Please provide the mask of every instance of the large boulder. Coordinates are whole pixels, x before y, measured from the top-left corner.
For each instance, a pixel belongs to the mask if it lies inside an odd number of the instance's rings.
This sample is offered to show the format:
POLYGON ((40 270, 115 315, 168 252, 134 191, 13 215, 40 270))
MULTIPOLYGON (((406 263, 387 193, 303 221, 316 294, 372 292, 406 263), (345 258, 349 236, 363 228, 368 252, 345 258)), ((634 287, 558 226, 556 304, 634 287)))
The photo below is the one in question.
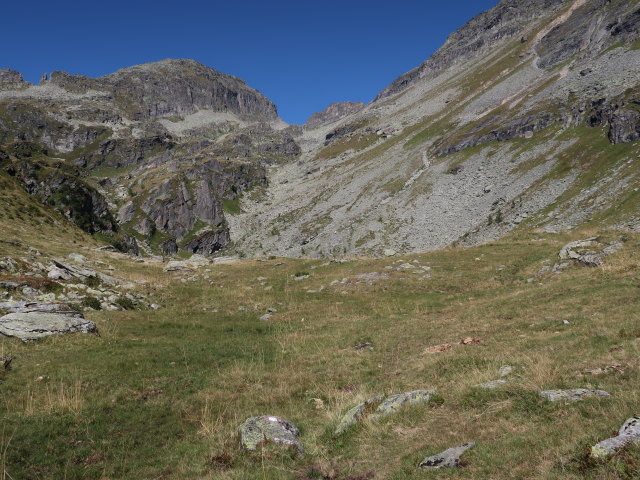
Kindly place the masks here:
POLYGON ((635 416, 626 420, 620 429, 617 436, 608 439, 600 442, 591 448, 591 456, 594 458, 602 458, 613 454, 620 449, 631 443, 640 444, 640 416, 635 416))
POLYGON ((81 317, 72 316, 56 313, 10 313, 0 318, 0 336, 15 337, 20 339, 25 342, 39 339, 51 336, 72 333, 97 333, 96 324, 81 317))
POLYGON ((271 442, 285 445, 295 447, 300 454, 304 451, 301 441, 299 439, 300 431, 293 423, 285 419, 274 416, 249 417, 240 427, 241 445, 247 450, 253 451, 257 450, 258 446, 266 442, 271 442))

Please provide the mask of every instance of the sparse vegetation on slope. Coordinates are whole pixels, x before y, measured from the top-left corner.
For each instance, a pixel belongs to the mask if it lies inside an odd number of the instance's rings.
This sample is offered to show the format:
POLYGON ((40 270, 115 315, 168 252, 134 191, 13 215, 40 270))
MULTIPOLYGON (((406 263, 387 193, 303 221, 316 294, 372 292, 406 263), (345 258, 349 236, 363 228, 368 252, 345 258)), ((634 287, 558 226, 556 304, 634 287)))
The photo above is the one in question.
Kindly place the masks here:
MULTIPOLYGON (((478 445, 464 455, 464 467, 439 474, 447 478, 493 479, 508 470, 510 478, 579 479, 633 478, 640 473, 636 446, 606 461, 589 461, 587 447, 609 436, 627 417, 640 411, 638 397, 640 333, 637 326, 639 237, 629 234, 623 239, 625 247, 597 269, 570 265, 559 274, 549 273, 562 246, 575 235, 525 234, 472 249, 453 249, 401 258, 358 260, 341 263, 289 259, 249 260, 200 270, 193 281, 172 280, 160 295, 163 311, 91 312, 88 317, 97 323, 101 337, 56 337, 28 345, 0 339, 0 353, 14 357, 13 370, 2 373, 2 462, 6 478, 196 478, 255 479, 360 478, 391 479, 432 478, 416 467, 425 456, 471 440, 478 445), (332 433, 342 415, 360 401, 377 395, 435 387, 437 401, 357 426, 337 438, 332 433), (255 453, 241 451, 237 428, 248 416, 278 415, 297 423, 306 452, 300 457, 269 444, 255 453), (612 398, 592 398, 573 403, 549 403, 537 396, 541 390, 580 387, 605 389, 612 398), (475 386, 495 378, 499 367, 513 365, 512 381, 493 391, 475 386), (449 344, 436 354, 431 347, 449 344), (430 267, 428 278, 420 266, 430 267), (467 337, 477 340, 457 344, 467 337)), ((170 279, 155 266, 119 263, 121 270, 161 285, 170 279)))

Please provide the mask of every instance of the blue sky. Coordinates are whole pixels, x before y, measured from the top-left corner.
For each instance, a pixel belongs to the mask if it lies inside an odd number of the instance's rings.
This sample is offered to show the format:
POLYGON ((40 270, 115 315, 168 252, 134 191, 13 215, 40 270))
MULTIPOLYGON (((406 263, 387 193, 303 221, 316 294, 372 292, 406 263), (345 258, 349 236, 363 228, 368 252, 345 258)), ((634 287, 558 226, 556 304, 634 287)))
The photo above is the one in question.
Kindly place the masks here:
POLYGON ((445 40, 448 35, 478 13, 492 7, 498 0, 413 1, 353 0, 310 2, 284 0, 262 1, 216 1, 112 0, 101 2, 71 0, 47 1, 8 1, 3 6, 3 24, 0 30, 0 68, 11 68, 22 72, 27 80, 37 83, 42 73, 59 70, 96 77, 130 65, 170 58, 192 58, 220 71, 240 77, 274 101, 282 118, 289 123, 303 123, 309 115, 336 101, 369 101, 385 86, 398 76, 426 60, 445 40))

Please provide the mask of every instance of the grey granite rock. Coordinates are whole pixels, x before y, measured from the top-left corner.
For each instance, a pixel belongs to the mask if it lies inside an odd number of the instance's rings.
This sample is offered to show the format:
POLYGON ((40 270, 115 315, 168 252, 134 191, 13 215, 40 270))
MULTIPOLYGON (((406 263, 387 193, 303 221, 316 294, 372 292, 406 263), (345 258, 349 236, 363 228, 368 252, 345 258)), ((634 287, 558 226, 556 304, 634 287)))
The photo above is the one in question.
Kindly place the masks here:
POLYGON ((631 443, 640 444, 640 417, 636 416, 626 420, 619 430, 618 435, 600 442, 592 447, 591 452, 591 456, 595 458, 603 458, 613 454, 620 449, 631 443))
POLYGON ((455 468, 460 466, 460 456, 466 451, 475 446, 475 443, 471 442, 457 447, 450 448, 436 455, 430 456, 421 461, 418 468, 425 469, 455 468))
POLYGON ((260 445, 266 442, 271 442, 281 444, 287 446, 295 447, 299 453, 303 453, 304 449, 299 437, 300 433, 299 429, 291 422, 285 419, 274 416, 249 417, 240 427, 241 444, 246 450, 253 451, 257 450, 260 445))
POLYGON ((57 313, 10 313, 0 318, 0 336, 15 337, 20 339, 26 342, 43 338, 50 336, 72 333, 97 333, 96 324, 81 317, 65 315, 57 313))
POLYGON ((544 391, 539 394, 542 398, 546 399, 552 402, 556 402, 565 400, 572 401, 576 401, 591 397, 609 397, 612 395, 603 390, 593 390, 580 388, 578 389, 556 390, 550 390, 544 391))

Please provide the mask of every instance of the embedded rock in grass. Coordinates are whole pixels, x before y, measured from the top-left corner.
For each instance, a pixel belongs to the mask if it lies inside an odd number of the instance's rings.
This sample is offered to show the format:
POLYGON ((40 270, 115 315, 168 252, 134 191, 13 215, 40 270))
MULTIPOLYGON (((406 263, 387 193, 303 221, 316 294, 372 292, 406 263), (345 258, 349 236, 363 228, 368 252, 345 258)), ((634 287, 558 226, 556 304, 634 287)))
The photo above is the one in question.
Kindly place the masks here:
POLYGON ((478 387, 490 390, 496 389, 505 384, 508 383, 508 379, 499 379, 483 383, 477 385, 478 387))
POLYGON ((577 401, 585 398, 598 396, 603 397, 609 397, 612 395, 607 392, 602 390, 576 389, 569 389, 567 390, 549 390, 541 392, 539 395, 544 398, 552 402, 556 402, 564 400, 577 401))
POLYGON ((591 456, 594 458, 602 458, 613 454, 620 449, 631 443, 640 444, 640 416, 635 416, 626 420, 620 429, 618 436, 610 438, 600 442, 591 448, 591 456))
POLYGON ((348 411, 343 417, 333 433, 336 435, 340 435, 353 426, 362 418, 367 408, 381 401, 384 397, 382 394, 359 404, 348 411))
POLYGON ((372 418, 376 419, 390 414, 395 413, 405 406, 424 404, 428 403, 431 398, 435 393, 435 390, 431 389, 427 389, 392 395, 388 396, 377 408, 372 415, 372 418))
POLYGON ((0 310, 10 313, 53 313, 73 317, 77 317, 81 318, 82 314, 80 312, 70 309, 70 307, 61 303, 45 303, 22 301, 8 301, 6 302, 0 302, 0 310))
POLYGON ((419 463, 419 468, 426 469, 436 469, 448 467, 453 468, 460 466, 460 457, 465 451, 475 446, 474 441, 460 446, 448 449, 438 454, 426 458, 419 463))
POLYGON ((560 259, 565 260, 575 260, 586 266, 599 266, 603 264, 605 257, 614 253, 623 248, 623 244, 619 242, 614 242, 607 245, 606 246, 597 241, 597 236, 583 240, 571 242, 562 248, 559 254, 560 259))
POLYGON ((54 335, 58 335, 70 333, 97 333, 96 325, 92 322, 83 318, 55 313, 10 313, 0 318, 0 336, 15 337, 25 341, 35 340, 54 335))
POLYGON ((514 369, 515 368, 509 365, 505 365, 500 368, 498 372, 500 377, 505 377, 509 375, 513 372, 514 369))
POLYGON ((259 446, 265 442, 272 442, 295 447, 301 454, 304 450, 299 438, 300 432, 298 428, 291 422, 282 418, 273 416, 250 417, 240 426, 241 444, 246 450, 255 451, 259 446))
POLYGON ((114 277, 89 268, 74 266, 57 259, 52 259, 53 266, 48 272, 59 272, 61 279, 69 279, 65 277, 87 280, 91 278, 97 279, 101 282, 108 285, 116 285, 120 283, 120 280, 114 277))

